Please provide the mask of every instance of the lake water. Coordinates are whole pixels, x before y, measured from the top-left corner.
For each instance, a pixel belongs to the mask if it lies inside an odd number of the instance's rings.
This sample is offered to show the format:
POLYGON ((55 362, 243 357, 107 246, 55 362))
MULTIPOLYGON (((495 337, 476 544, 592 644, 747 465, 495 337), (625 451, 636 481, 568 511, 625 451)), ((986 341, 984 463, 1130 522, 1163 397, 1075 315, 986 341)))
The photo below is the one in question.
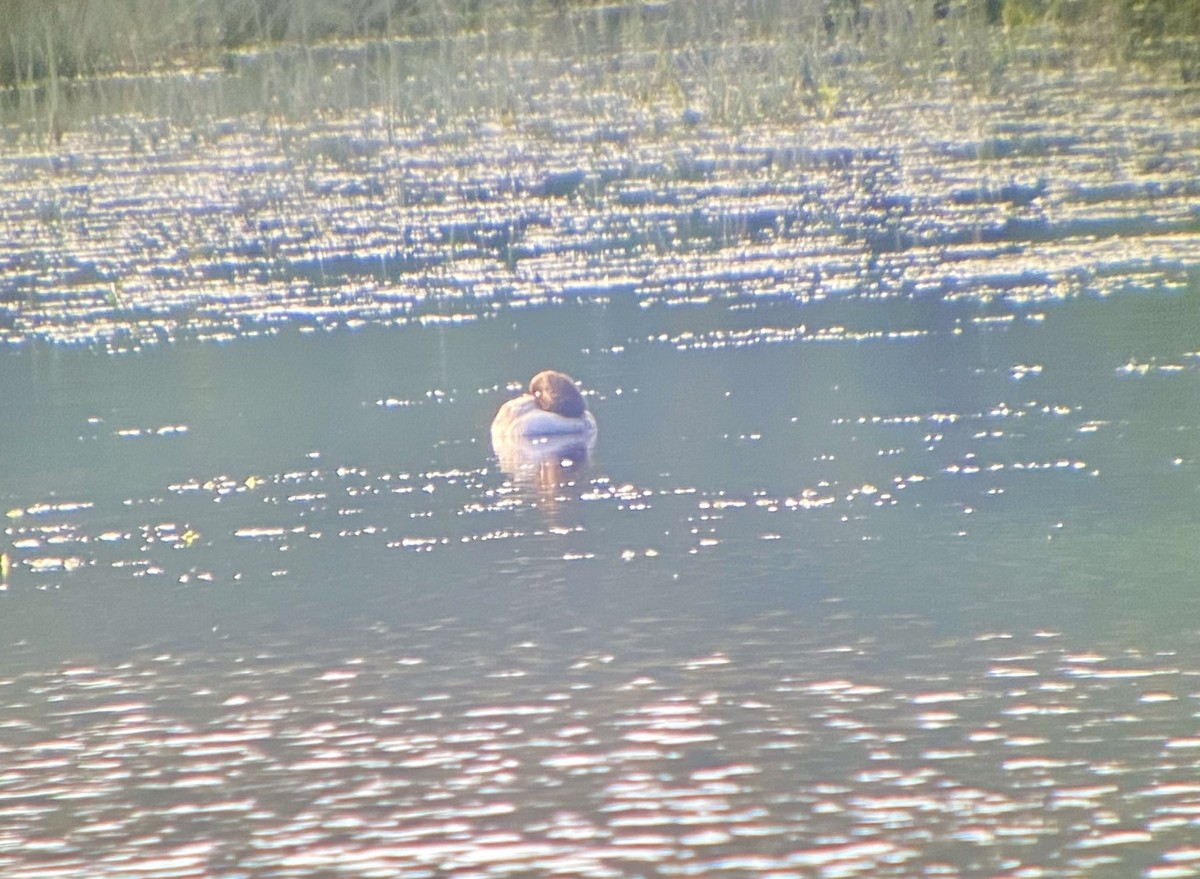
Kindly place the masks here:
POLYGON ((185 129, 153 117, 101 113, 49 153, 11 146, 1 158, 0 449, 7 569, 0 598, 0 870, 5 877, 576 876, 1198 876, 1200 864, 1200 132, 1196 89, 1124 73, 1026 73, 998 97, 876 98, 821 122, 742 128, 630 109, 582 119, 548 104, 523 125, 419 126, 387 134, 371 112, 262 130, 246 115, 185 129), (601 427, 595 446, 533 460, 497 455, 488 442, 489 418, 535 371, 552 366, 578 377, 601 427))

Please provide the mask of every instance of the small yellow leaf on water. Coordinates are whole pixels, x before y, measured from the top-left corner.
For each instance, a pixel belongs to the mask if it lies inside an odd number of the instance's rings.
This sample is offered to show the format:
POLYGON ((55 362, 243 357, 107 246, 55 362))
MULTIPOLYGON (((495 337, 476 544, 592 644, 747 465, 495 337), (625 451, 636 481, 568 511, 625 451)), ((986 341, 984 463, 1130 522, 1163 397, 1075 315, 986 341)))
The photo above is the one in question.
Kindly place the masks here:
POLYGON ((191 529, 187 529, 182 535, 181 538, 186 548, 189 547, 200 537, 199 533, 191 529))
POLYGON ((250 489, 253 489, 264 481, 257 476, 251 475, 245 481, 245 486, 250 489))
POLYGON ((20 508, 13 508, 7 511, 6 516, 10 519, 16 519, 21 518, 24 514, 24 510, 20 508))
POLYGON ((2 553, 0 556, 0 584, 7 581, 10 568, 10 560, 7 553, 2 553))

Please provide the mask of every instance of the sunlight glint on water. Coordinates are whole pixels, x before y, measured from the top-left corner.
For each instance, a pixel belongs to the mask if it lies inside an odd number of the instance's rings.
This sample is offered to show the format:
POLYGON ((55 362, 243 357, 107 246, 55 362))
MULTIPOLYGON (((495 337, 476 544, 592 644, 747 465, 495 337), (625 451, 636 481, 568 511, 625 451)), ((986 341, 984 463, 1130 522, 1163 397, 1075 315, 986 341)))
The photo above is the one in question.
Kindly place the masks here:
POLYGON ((1043 70, 993 98, 894 105, 880 98, 799 131, 769 123, 731 131, 680 115, 617 107, 585 119, 548 105, 512 127, 481 123, 442 133, 424 123, 386 139, 371 112, 279 122, 272 138, 246 116, 221 121, 208 141, 165 126, 152 149, 134 149, 126 122, 69 132, 59 157, 6 154, 2 247, 0 493, 7 514, 0 614, 0 871, 5 877, 570 875, 793 876, 1193 876, 1200 873, 1196 521, 1200 521, 1197 152, 1186 92, 1101 73, 1048 83, 1043 70), (523 464, 496 456, 486 440, 491 414, 545 365, 580 377, 601 429, 592 453, 523 464))

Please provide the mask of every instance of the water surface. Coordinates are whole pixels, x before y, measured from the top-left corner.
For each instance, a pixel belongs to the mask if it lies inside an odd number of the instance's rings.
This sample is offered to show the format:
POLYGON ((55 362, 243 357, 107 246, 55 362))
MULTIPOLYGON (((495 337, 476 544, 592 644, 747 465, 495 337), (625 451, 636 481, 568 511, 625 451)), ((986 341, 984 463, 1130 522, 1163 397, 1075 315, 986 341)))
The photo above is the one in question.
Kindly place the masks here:
POLYGON ((544 117, 516 131, 487 125, 382 138, 371 116, 308 122, 273 140, 235 117, 203 141, 169 128, 151 146, 128 138, 152 123, 116 119, 70 136, 56 154, 7 153, 3 218, 0 479, 8 569, 0 599, 0 869, 7 877, 356 875, 1191 876, 1200 872, 1198 585, 1200 501, 1200 304, 1195 95, 1185 88, 1105 73, 1033 79, 994 101, 877 102, 802 130, 767 124, 736 131, 687 116, 544 117), (601 430, 591 454, 513 464, 488 446, 489 418, 536 370, 550 365, 581 378, 601 430))

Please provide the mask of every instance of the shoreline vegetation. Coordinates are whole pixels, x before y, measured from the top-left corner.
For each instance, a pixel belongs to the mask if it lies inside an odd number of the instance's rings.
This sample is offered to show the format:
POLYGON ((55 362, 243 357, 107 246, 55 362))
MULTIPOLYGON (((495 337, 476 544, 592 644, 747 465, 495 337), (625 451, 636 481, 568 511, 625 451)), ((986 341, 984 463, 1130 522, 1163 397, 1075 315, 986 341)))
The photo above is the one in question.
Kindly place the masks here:
POLYGON ((361 65, 354 104, 399 107, 408 118, 464 115, 498 118, 518 114, 533 82, 576 77, 578 86, 630 102, 673 101, 683 112, 731 123, 800 115, 832 115, 847 81, 865 68, 907 86, 953 77, 989 91, 1013 61, 1056 69, 1134 63, 1149 65, 1176 82, 1200 81, 1200 0, 735 0, 596 3, 580 0, 111 0, 0 0, 7 33, 0 40, 0 114, 31 124, 57 141, 73 115, 66 111, 78 91, 116 80, 162 77, 203 78, 272 67, 274 78, 257 93, 270 113, 345 105, 346 94, 324 94, 322 85, 339 66, 361 65))
MULTIPOLYGON (((1018 21, 1014 7, 975 0, 693 0, 597 5, 574 0, 411 1, 372 7, 328 0, 300 19, 305 4, 243 0, 236 41, 212 20, 111 34, 111 53, 37 79, 33 60, 22 61, 30 79, 0 90, 0 170, 7 190, 0 239, 0 345, 49 342, 126 351, 183 338, 219 341, 270 334, 286 324, 304 329, 466 321, 547 303, 619 301, 664 308, 727 297, 740 308, 835 298, 1037 303, 1128 289, 1173 290, 1192 282, 1197 238, 1197 84, 1182 77, 1180 62, 1095 48, 1131 44, 1118 0, 1089 17, 1085 0, 1018 21), (321 16, 356 9, 340 28, 321 16)), ((65 40, 62 3, 48 1, 27 13, 25 34, 65 40)), ((75 0, 82 16, 102 6, 113 14, 96 28, 124 27, 144 0, 75 0)), ((155 0, 159 9, 210 15, 234 0, 155 0)), ((786 325, 781 339, 822 340, 786 325)))

